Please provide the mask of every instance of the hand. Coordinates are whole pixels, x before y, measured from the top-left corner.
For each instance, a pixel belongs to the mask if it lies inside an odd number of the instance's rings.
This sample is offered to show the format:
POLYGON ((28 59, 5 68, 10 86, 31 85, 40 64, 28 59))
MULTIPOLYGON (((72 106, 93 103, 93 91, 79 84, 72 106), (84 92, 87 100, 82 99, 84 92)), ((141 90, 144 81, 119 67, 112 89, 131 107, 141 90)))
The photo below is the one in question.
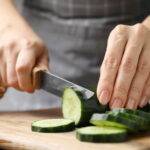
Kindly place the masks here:
POLYGON ((5 25, 2 27, 0 27, 0 79, 0 86, 14 87, 14 88, 25 91, 29 92, 33 92, 34 88, 32 84, 32 71, 33 67, 37 66, 42 69, 44 70, 48 70, 48 54, 47 49, 44 44, 42 40, 28 27, 23 28, 23 27, 18 28, 18 27, 8 24, 10 25, 5 25))
POLYGON ((150 29, 145 26, 146 25, 141 24, 137 24, 132 26, 123 25, 119 25, 113 29, 109 36, 108 41, 106 53, 101 67, 100 72, 101 73, 97 89, 97 95, 100 103, 105 104, 109 103, 111 109, 112 108, 125 107, 131 109, 136 109, 138 106, 143 107, 148 101, 150 97, 150 29))

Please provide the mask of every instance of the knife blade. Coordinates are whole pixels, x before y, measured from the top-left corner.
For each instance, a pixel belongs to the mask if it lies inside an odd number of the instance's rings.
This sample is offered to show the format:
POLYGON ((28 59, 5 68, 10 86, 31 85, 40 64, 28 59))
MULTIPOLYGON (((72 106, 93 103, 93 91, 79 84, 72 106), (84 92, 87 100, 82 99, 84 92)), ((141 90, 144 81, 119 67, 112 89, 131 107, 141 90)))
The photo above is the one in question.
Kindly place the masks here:
POLYGON ((41 71, 43 70, 36 69, 36 72, 35 70, 33 80, 35 80, 37 81, 34 81, 34 85, 35 83, 37 88, 37 84, 38 86, 38 87, 44 90, 57 96, 61 97, 64 90, 64 89, 68 87, 72 87, 76 90, 78 90, 82 92, 83 93, 83 97, 86 99, 87 99, 91 98, 94 94, 94 92, 81 86, 71 82, 56 75, 46 71, 41 71), (38 84, 37 83, 38 81, 38 84))

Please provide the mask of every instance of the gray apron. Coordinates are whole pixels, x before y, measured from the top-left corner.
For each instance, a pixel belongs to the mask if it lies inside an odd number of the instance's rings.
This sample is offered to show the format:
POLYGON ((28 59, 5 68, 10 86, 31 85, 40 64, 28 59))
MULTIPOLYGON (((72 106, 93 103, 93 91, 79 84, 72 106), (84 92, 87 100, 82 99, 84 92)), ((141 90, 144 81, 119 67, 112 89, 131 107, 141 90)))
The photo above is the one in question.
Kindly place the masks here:
MULTIPOLYGON (((71 81, 84 86, 96 86, 99 76, 99 68, 103 58, 106 48, 107 39, 110 31, 118 24, 134 24, 143 20, 146 16, 150 14, 150 0, 37 0, 25 0, 24 5, 24 9, 23 14, 26 19, 40 37, 44 40, 49 50, 49 54, 51 59, 50 64, 51 71, 56 74, 71 81)), ((0 110, 22 110, 37 109, 53 107, 60 106, 61 100, 58 98, 52 95, 42 91, 38 91, 33 94, 21 93, 10 89, 1 103, 0 101, 0 110)))

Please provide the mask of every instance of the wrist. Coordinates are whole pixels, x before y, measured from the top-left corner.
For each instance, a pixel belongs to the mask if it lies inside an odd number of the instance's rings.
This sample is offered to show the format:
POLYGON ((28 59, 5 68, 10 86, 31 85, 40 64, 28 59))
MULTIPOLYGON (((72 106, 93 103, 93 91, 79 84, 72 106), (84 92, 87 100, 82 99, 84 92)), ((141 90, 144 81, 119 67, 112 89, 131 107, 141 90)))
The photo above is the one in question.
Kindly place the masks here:
POLYGON ((14 27, 12 28, 17 28, 17 30, 32 30, 31 28, 26 21, 19 13, 14 4, 12 0, 0 0, 0 30, 4 28, 10 27, 10 28, 14 27))

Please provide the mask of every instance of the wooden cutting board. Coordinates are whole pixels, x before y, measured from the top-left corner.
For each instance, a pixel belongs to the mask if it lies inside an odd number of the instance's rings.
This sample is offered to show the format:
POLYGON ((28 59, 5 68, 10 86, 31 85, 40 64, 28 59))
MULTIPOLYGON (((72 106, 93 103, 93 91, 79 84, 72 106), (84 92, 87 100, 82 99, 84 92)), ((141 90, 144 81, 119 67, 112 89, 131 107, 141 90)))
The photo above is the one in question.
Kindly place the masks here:
POLYGON ((53 109, 49 110, 39 111, 9 113, 0 113, 0 149, 13 150, 67 150, 150 150, 150 134, 144 135, 139 135, 139 137, 134 137, 123 143, 97 143, 99 144, 91 143, 81 142, 76 139, 75 136, 75 132, 61 133, 40 133, 32 132, 31 129, 31 122, 42 119, 52 118, 56 118, 61 117, 61 114, 59 109, 53 109))

